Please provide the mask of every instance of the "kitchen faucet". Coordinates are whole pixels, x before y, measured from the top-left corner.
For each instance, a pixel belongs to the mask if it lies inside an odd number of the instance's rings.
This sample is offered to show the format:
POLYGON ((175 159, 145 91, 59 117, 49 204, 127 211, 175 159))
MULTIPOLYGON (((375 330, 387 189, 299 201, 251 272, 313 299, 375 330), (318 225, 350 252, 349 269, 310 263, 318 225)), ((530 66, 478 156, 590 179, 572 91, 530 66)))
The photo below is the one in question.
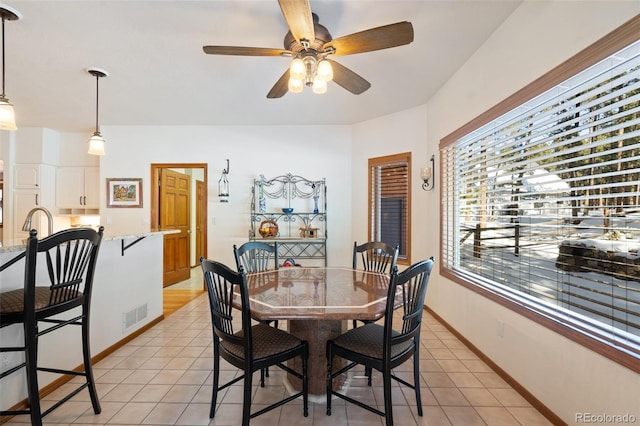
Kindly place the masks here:
POLYGON ((47 216, 48 222, 48 235, 51 235, 53 228, 53 220, 52 215, 49 210, 43 207, 35 207, 28 212, 25 222, 21 230, 28 232, 31 230, 32 222, 32 218, 36 211, 41 211, 47 216))

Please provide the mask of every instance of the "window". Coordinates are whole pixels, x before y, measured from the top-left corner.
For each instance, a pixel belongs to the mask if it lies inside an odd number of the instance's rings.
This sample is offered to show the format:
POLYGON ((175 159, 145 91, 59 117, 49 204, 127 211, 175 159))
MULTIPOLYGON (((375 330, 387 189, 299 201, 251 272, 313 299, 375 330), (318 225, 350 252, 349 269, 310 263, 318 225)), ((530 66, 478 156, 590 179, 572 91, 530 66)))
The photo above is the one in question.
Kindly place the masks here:
POLYGON ((618 30, 457 132, 442 140, 441 155, 444 172, 443 190, 442 255, 444 275, 509 307, 637 371, 640 357, 640 42, 624 39, 640 32, 640 20, 635 19, 633 32, 618 30), (591 57, 591 67, 578 69, 586 57, 591 57), (606 57, 598 57, 605 45, 610 46, 606 57), (555 79, 552 85, 542 86, 555 79))
POLYGON ((410 236, 411 222, 410 218, 411 206, 410 191, 411 183, 410 179, 411 173, 411 153, 404 153, 395 155, 373 158, 369 159, 369 241, 382 241, 394 247, 399 246, 398 264, 410 264, 410 236))

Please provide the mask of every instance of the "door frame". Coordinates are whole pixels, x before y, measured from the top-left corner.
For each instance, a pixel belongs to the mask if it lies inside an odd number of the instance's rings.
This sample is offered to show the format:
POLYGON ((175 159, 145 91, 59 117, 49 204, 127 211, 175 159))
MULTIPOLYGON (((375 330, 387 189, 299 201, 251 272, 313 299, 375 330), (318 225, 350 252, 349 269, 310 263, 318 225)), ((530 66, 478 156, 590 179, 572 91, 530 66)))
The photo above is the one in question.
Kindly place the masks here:
MULTIPOLYGON (((150 226, 152 230, 160 230, 158 221, 160 193, 159 189, 160 177, 160 173, 161 169, 171 169, 175 168, 188 169, 203 169, 203 179, 205 184, 205 188, 208 188, 208 178, 207 163, 151 163, 151 183, 150 226)), ((203 252, 203 257, 207 257, 208 216, 208 191, 205 190, 203 196, 204 201, 203 210, 204 217, 203 222, 202 236, 203 240, 202 248, 203 252)))

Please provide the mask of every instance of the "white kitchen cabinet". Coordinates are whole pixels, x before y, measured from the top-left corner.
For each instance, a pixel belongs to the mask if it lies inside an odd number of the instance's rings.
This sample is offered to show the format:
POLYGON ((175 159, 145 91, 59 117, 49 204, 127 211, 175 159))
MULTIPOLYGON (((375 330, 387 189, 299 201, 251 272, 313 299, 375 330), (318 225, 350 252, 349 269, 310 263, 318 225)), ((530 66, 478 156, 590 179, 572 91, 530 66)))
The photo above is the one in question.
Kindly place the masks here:
MULTIPOLYGON (((38 165, 22 165, 16 165, 16 167, 13 196, 13 210, 14 214, 13 227, 13 238, 27 238, 28 232, 21 230, 29 211, 36 207, 41 207, 45 208, 54 214, 55 201, 55 177, 56 171, 54 166, 40 164, 38 165)), ((43 213, 39 212, 33 217, 32 228, 38 229, 40 235, 47 236, 47 218, 43 213)))
POLYGON ((16 145, 15 164, 39 164, 56 165, 60 163, 60 134, 52 129, 42 128, 35 128, 21 127, 19 131, 15 134, 16 145))
POLYGON ((59 167, 57 171, 56 194, 56 204, 59 214, 69 214, 74 215, 95 214, 99 213, 99 167, 59 167))
POLYGON ((41 164, 16 164, 14 168, 14 189, 36 189, 40 187, 41 177, 41 164))

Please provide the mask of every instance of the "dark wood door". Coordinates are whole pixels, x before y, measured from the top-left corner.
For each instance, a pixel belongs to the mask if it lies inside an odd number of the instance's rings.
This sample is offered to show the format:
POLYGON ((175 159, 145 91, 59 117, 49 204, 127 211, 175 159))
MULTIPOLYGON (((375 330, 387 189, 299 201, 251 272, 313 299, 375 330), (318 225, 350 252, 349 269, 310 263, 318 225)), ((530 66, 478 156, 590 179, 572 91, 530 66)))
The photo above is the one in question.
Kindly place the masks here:
POLYGON ((206 187, 204 182, 196 179, 196 190, 195 194, 196 198, 196 215, 195 219, 196 223, 195 238, 195 260, 197 266, 200 262, 200 257, 205 256, 204 243, 204 235, 206 215, 205 210, 205 199, 206 187))
POLYGON ((190 278, 190 185, 191 179, 189 175, 181 173, 168 169, 161 169, 160 176, 160 228, 164 230, 176 229, 181 232, 170 234, 165 234, 164 239, 163 287, 182 281, 190 278))

